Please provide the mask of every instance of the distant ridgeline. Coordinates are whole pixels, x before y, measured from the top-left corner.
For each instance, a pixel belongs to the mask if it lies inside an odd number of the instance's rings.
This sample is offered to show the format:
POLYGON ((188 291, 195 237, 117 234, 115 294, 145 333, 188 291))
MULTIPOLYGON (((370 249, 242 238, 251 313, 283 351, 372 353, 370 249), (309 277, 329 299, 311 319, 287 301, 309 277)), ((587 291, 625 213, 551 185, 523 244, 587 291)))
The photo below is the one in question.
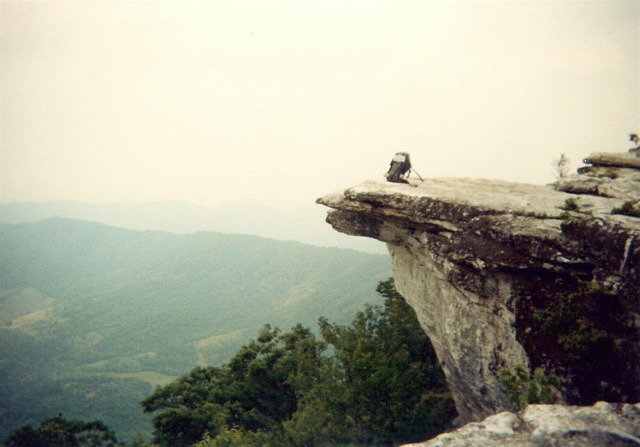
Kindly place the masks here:
POLYGON ((150 394, 154 385, 164 385, 198 365, 224 364, 241 345, 254 338, 266 322, 286 330, 299 322, 315 330, 320 315, 341 323, 349 322, 366 301, 376 305, 382 299, 374 292, 379 281, 390 277, 389 257, 333 248, 319 248, 295 242, 282 242, 258 237, 205 232, 180 235, 156 231, 142 232, 62 218, 51 218, 36 223, 0 224, 0 438, 4 438, 10 430, 27 422, 35 423, 60 411, 70 419, 101 420, 118 434, 119 439, 129 440, 134 432, 150 431, 149 418, 142 413, 138 403, 150 394))
POLYGON ((64 217, 79 220, 99 222, 111 226, 143 231, 148 230, 168 231, 181 234, 208 231, 235 234, 254 235, 279 240, 296 241, 317 246, 347 248, 374 254, 387 254, 384 244, 365 238, 350 238, 331 230, 324 222, 322 209, 314 205, 282 209, 277 209, 258 202, 243 202, 222 204, 212 207, 206 207, 179 201, 167 201, 151 203, 126 203, 92 204, 75 201, 51 201, 39 203, 27 202, 0 203, 0 223, 21 223, 34 222, 51 217, 64 217))

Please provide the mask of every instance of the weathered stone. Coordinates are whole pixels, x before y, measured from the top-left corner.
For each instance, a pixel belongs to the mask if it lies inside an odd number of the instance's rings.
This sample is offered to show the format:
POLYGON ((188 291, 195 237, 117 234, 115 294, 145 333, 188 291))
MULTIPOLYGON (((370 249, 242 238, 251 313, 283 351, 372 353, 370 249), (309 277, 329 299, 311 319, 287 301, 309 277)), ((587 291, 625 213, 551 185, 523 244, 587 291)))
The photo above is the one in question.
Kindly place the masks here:
POLYGON ((589 194, 612 198, 616 198, 628 200, 639 200, 638 191, 640 187, 640 170, 617 167, 604 167, 591 166, 578 169, 578 175, 572 175, 558 180, 556 184, 556 189, 560 191, 576 194, 589 194))
POLYGON ((590 155, 584 162, 593 165, 579 168, 578 174, 559 179, 555 188, 561 191, 579 194, 591 194, 606 197, 627 199, 636 201, 640 199, 638 192, 640 188, 640 151, 636 147, 625 153, 598 153, 590 155))
POLYGON ((505 391, 498 381, 498 371, 518 364, 528 368, 544 367, 548 372, 566 376, 571 393, 563 397, 570 403, 592 403, 605 393, 609 399, 631 402, 640 401, 640 219, 628 216, 611 215, 611 210, 622 206, 631 197, 640 197, 640 183, 634 179, 635 170, 618 169, 617 178, 591 177, 632 185, 628 193, 604 197, 598 194, 603 184, 583 189, 593 194, 571 194, 549 187, 479 179, 427 179, 414 187, 382 181, 371 181, 317 200, 332 209, 326 219, 335 229, 347 234, 371 237, 387 243, 397 289, 415 310, 422 326, 434 345, 456 403, 460 422, 478 421, 492 414, 511 409, 505 391), (550 298, 560 293, 571 293, 580 279, 591 281, 617 293, 607 309, 612 309, 597 329, 606 331, 608 344, 600 346, 594 356, 601 356, 606 368, 580 369, 578 362, 568 368, 556 341, 533 330, 533 309, 549 305, 550 298))
POLYGON ((585 164, 590 164, 594 166, 601 166, 624 167, 640 169, 640 152, 632 151, 625 153, 594 153, 584 160, 585 164))
POLYGON ((610 180, 611 179, 604 176, 593 177, 573 175, 568 177, 559 179, 556 183, 556 190, 574 194, 589 194, 598 195, 598 188, 610 180))
POLYGON ((475 447, 484 445, 495 447, 559 447, 640 446, 640 404, 615 404, 600 402, 590 407, 551 405, 530 405, 521 413, 504 412, 491 416, 480 422, 470 423, 452 432, 443 434, 427 442, 411 444, 404 447, 475 447))

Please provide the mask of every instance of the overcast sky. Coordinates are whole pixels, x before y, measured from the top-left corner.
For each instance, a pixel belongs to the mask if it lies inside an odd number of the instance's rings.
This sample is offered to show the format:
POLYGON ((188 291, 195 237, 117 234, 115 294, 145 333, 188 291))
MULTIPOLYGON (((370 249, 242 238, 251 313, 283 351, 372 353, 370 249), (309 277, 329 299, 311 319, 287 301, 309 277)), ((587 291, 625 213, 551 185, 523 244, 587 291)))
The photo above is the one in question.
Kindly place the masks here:
POLYGON ((244 2, 202 1, 1 1, 1 111, 0 200, 4 202, 67 199, 94 202, 182 200, 205 205, 251 199, 278 206, 310 204, 319 196, 383 175, 395 151, 410 151, 415 170, 424 177, 482 177, 542 184, 554 181, 552 162, 564 152, 575 170, 592 151, 625 151, 632 146, 627 134, 640 131, 640 4, 639 0, 575 1, 351 1, 244 2))

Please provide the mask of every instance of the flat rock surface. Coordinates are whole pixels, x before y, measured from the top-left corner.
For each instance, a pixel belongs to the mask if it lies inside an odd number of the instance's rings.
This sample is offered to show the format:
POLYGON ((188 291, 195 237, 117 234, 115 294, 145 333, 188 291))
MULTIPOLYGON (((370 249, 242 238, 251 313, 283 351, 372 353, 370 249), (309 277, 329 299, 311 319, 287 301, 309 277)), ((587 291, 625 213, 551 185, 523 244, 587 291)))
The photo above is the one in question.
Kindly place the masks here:
POLYGON ((582 212, 608 216, 613 208, 621 206, 625 200, 621 198, 611 198, 595 196, 590 194, 571 194, 556 190, 552 185, 534 185, 486 179, 458 178, 435 178, 422 181, 411 180, 414 186, 392 183, 381 180, 368 180, 359 185, 321 198, 318 202, 333 208, 358 210, 358 206, 353 203, 349 205, 344 201, 359 202, 363 207, 369 205, 396 208, 404 208, 410 203, 424 202, 429 199, 470 206, 480 209, 492 210, 492 214, 503 213, 555 216, 560 218, 567 205, 567 200, 574 201, 582 212))

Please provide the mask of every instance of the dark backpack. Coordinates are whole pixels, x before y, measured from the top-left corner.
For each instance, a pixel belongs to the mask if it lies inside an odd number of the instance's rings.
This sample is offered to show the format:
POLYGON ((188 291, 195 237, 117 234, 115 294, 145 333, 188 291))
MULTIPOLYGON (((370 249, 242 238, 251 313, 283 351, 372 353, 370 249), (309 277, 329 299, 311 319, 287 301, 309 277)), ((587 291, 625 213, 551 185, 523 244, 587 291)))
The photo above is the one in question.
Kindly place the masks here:
POLYGON ((409 153, 405 152, 397 152, 390 163, 390 167, 387 173, 387 181, 391 182, 402 183, 409 183, 401 177, 405 175, 410 171, 411 167, 410 157, 409 153))

